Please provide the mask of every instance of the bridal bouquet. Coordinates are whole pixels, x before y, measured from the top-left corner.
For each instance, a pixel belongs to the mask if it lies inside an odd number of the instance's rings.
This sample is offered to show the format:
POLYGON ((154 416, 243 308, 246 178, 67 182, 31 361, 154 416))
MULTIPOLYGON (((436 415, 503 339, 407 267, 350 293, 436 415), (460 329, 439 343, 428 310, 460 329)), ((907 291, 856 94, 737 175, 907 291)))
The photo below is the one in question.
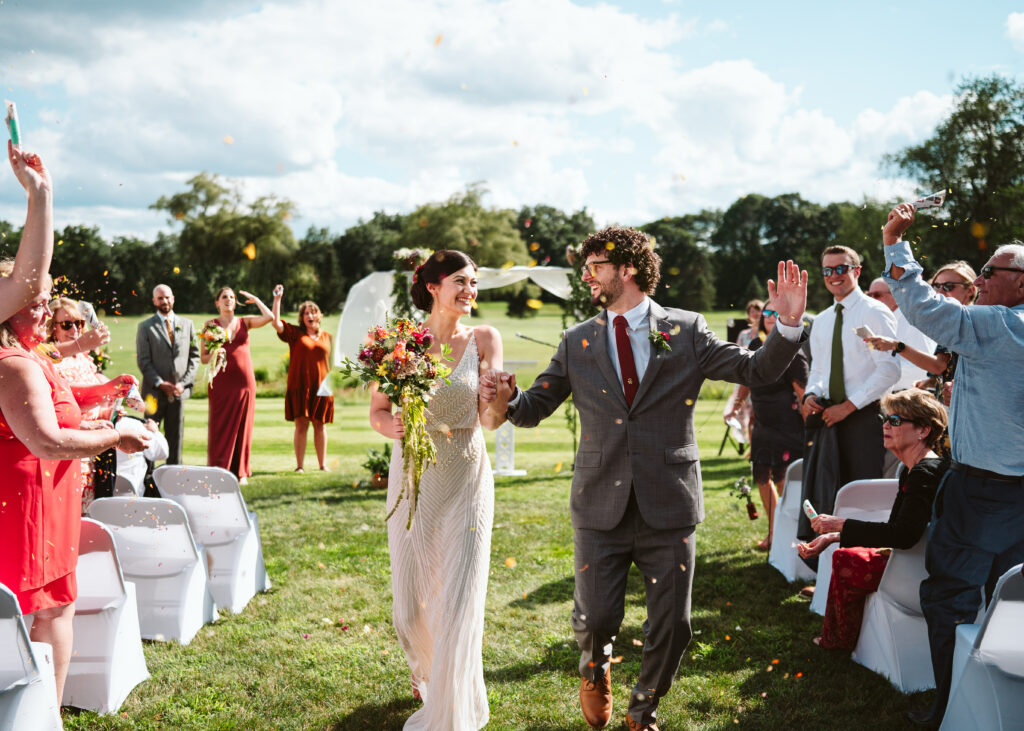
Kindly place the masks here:
POLYGON ((200 336, 206 343, 206 348, 212 357, 207 370, 207 376, 208 386, 211 386, 215 376, 226 368, 227 362, 227 355, 223 347, 230 339, 225 329, 214 322, 206 325, 200 336))
POLYGON ((391 402, 400 408, 404 432, 401 441, 404 465, 404 476, 397 499, 384 520, 390 519, 401 501, 407 497, 410 503, 407 530, 411 525, 418 499, 420 479, 428 464, 436 464, 436 449, 426 429, 425 411, 431 390, 438 381, 447 382, 451 369, 441 364, 442 358, 447 358, 450 348, 445 345, 441 356, 427 352, 435 338, 424 325, 407 319, 389 318, 385 326, 375 326, 369 330, 367 342, 354 362, 346 357, 342 367, 346 374, 355 377, 366 385, 377 382, 379 391, 388 397, 391 402))

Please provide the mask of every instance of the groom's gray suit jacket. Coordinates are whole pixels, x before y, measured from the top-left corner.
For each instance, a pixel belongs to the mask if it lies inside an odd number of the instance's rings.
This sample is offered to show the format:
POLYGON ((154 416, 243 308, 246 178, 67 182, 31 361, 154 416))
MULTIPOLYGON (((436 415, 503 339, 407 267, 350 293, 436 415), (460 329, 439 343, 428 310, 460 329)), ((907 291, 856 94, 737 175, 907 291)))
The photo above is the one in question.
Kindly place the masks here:
POLYGON ((630 409, 608 352, 607 311, 565 331, 556 355, 507 415, 515 426, 532 427, 551 414, 570 394, 579 412, 582 430, 571 491, 571 511, 574 528, 603 530, 615 528, 625 512, 632 486, 644 521, 654 529, 669 529, 695 525, 704 519, 698 447, 693 424, 694 407, 704 379, 723 380, 753 386, 772 383, 781 376, 802 343, 792 343, 773 331, 764 346, 753 352, 716 338, 699 313, 660 306, 651 300, 650 329, 669 333, 670 352, 649 343, 652 355, 630 409))

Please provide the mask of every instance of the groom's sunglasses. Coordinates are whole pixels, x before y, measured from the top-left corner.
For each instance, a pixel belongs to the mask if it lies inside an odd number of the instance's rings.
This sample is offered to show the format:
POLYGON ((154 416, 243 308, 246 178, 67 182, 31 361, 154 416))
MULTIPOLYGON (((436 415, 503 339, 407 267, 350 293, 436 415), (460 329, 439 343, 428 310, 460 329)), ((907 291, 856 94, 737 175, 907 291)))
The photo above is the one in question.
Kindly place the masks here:
POLYGON ((832 276, 834 274, 840 276, 844 275, 849 271, 857 267, 846 264, 841 264, 834 267, 826 266, 822 267, 822 272, 823 276, 828 277, 832 276))

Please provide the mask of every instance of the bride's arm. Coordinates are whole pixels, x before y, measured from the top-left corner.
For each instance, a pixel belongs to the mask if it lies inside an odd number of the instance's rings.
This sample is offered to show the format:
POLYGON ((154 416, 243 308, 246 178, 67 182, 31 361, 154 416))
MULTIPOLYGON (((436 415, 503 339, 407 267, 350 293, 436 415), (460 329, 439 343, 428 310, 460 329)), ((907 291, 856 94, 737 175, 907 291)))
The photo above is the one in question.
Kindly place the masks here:
POLYGON ((402 423, 400 414, 392 412, 392 402, 383 394, 379 393, 377 384, 372 384, 371 389, 371 402, 369 415, 371 427, 377 432, 386 437, 393 439, 401 439, 404 433, 404 427, 402 423))
MULTIPOLYGON (((501 336, 493 327, 484 325, 476 328, 475 335, 480 356, 479 368, 481 375, 489 371, 494 372, 500 372, 503 367, 503 354, 501 336)), ((493 401, 487 402, 478 397, 478 409, 481 425, 490 430, 496 430, 506 419, 507 402, 513 393, 508 383, 498 383, 497 385, 497 395, 493 401)))

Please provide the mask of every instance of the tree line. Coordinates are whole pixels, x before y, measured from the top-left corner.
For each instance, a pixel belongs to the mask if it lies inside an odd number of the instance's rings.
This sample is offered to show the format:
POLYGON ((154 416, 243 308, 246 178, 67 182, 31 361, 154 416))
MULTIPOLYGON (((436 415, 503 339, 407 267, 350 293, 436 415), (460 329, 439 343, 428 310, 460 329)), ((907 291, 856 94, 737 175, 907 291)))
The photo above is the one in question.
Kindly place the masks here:
MULTIPOLYGON (((245 201, 237 184, 205 171, 188 181, 185 191, 158 199, 150 208, 167 213, 170 230, 149 241, 125 236, 106 241, 95 227, 75 225, 57 232, 52 272, 61 276, 57 288, 92 302, 109 314, 138 314, 151 310, 151 287, 163 281, 175 290, 177 308, 186 313, 211 311, 216 290, 225 285, 267 294, 277 282, 285 283, 287 308, 311 298, 326 311, 338 311, 352 285, 373 271, 392 269, 392 253, 399 248, 456 248, 470 253, 480 266, 501 267, 509 263, 567 266, 566 248, 578 243, 596 227, 586 208, 571 213, 543 204, 512 210, 484 206, 485 186, 478 183, 442 202, 426 203, 408 213, 377 212, 339 234, 314 226, 298 239, 289 224, 296 204, 271 196, 245 201)), ((748 299, 765 296, 764 283, 780 259, 790 259, 815 272, 822 249, 831 244, 851 245, 863 256, 862 287, 882 269, 880 229, 894 201, 869 201, 817 204, 793 193, 769 197, 754 193, 741 197, 726 208, 660 219, 638 226, 652 236, 663 262, 663 278, 654 296, 662 304, 696 310, 742 309, 748 299)), ((947 188, 951 191, 945 206, 917 225, 914 245, 925 268, 962 258, 978 269, 996 246, 1024 235, 1024 86, 996 75, 963 80, 956 91, 954 108, 926 141, 883 158, 879 165, 915 180, 924 194, 947 188)), ((522 284, 481 294, 481 299, 508 299, 511 312, 529 313, 520 303, 542 295, 533 285, 522 284)), ((14 255, 21 231, 0 220, 0 256, 14 255)), ((831 300, 819 276, 812 276, 809 297, 811 310, 826 307, 831 300)))

